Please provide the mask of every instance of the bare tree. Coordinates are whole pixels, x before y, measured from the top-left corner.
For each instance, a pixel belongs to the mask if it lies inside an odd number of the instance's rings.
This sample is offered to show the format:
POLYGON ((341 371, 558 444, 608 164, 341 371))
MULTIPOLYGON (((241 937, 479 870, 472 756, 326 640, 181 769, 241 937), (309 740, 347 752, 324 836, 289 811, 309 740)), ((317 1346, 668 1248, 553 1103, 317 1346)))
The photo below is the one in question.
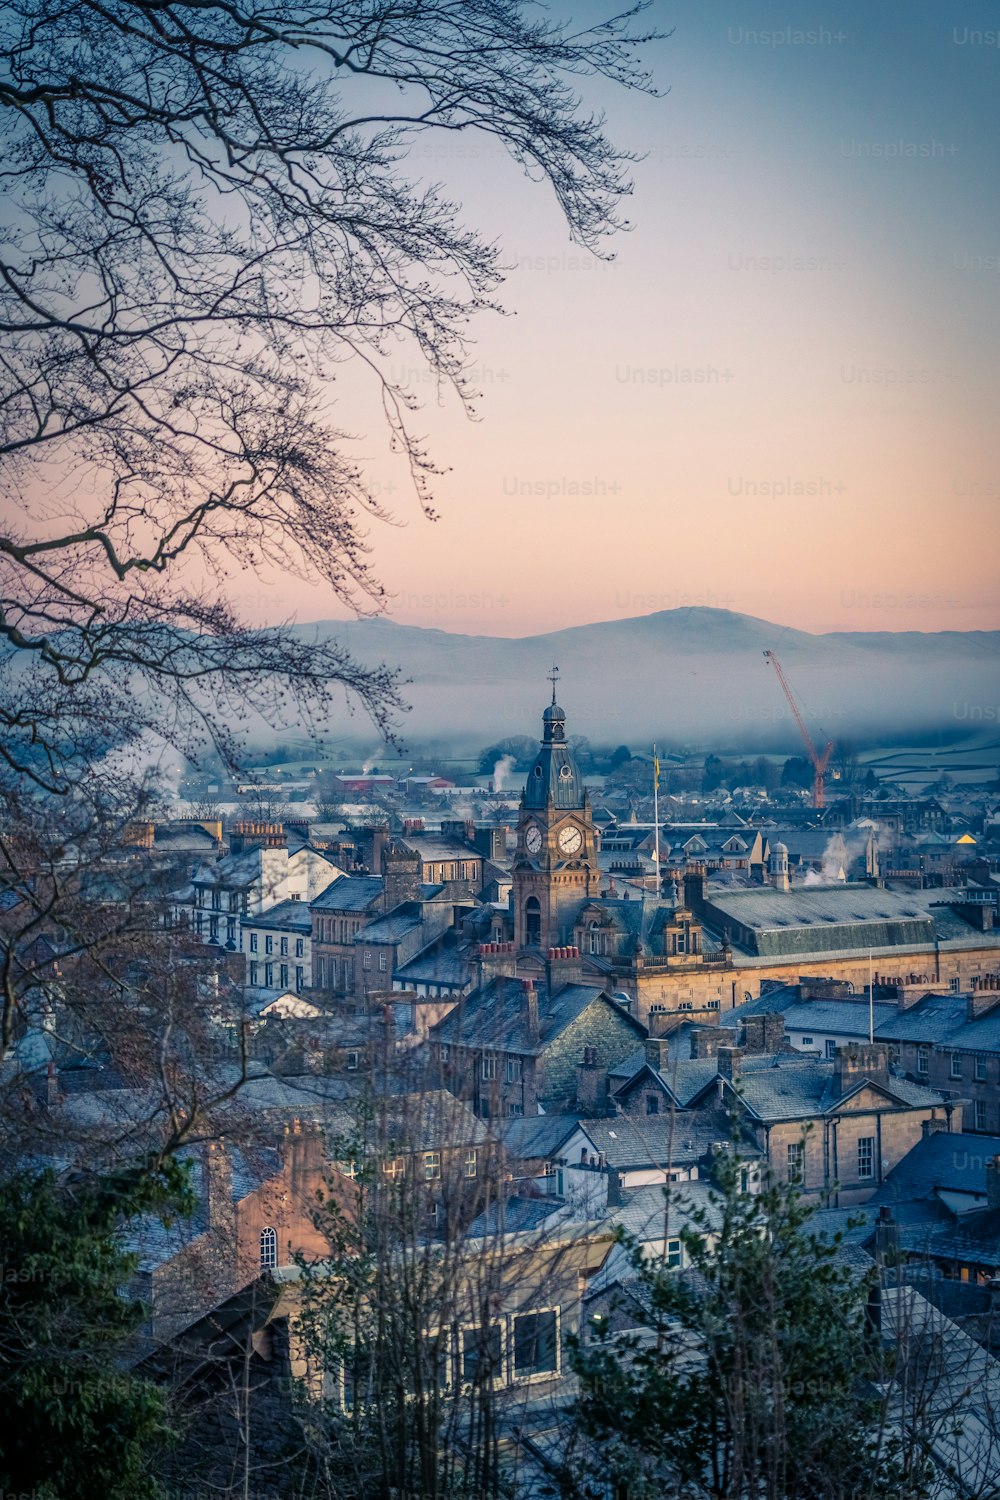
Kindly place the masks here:
POLYGON ((490 304, 500 279, 497 247, 464 227, 440 186, 405 178, 400 164, 412 142, 430 132, 483 131, 555 192, 575 240, 595 249, 617 225, 628 157, 608 144, 601 119, 582 110, 570 80, 589 74, 648 89, 636 56, 638 6, 586 30, 533 15, 513 0, 445 0, 401 8, 391 3, 208 3, 14 0, 1 21, 7 66, 0 88, 6 214, 0 238, 0 498, 8 514, 0 540, 0 636, 20 654, 5 658, 0 699, 0 755, 17 773, 60 788, 83 750, 106 747, 110 720, 123 736, 151 722, 188 750, 197 732, 225 743, 224 722, 252 709, 273 723, 303 693, 322 711, 346 687, 383 728, 399 700, 390 673, 357 665, 337 643, 318 645, 287 629, 248 631, 224 600, 231 573, 264 565, 323 580, 345 605, 378 610, 384 597, 370 567, 364 522, 383 513, 332 414, 332 384, 345 363, 368 390, 429 514, 433 463, 412 428, 415 397, 386 369, 386 354, 405 345, 471 408, 476 397, 465 375, 469 315, 490 304))

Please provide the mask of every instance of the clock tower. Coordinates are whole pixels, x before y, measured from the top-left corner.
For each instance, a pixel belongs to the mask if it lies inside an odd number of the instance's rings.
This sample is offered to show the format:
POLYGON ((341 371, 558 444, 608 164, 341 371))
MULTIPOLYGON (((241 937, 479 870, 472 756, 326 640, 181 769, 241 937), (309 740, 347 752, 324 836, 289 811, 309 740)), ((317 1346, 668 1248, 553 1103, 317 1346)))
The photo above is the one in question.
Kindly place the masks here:
POLYGON ((589 798, 572 754, 566 743, 565 714, 555 701, 555 668, 552 701, 543 714, 543 741, 528 776, 520 808, 512 886, 515 946, 519 949, 546 949, 568 943, 570 924, 581 901, 598 892, 600 879, 597 861, 597 845, 589 798))

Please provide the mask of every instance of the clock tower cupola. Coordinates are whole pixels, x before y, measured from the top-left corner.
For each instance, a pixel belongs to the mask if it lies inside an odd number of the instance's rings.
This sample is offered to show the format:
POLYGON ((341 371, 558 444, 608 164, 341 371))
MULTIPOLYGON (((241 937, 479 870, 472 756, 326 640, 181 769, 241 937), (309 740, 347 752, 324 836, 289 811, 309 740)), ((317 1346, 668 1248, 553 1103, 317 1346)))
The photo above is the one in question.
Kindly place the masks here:
POLYGON ((518 948, 546 949, 568 943, 567 935, 579 903, 598 889, 597 844, 589 797, 566 739, 566 715, 555 699, 556 668, 552 669, 552 701, 543 713, 543 735, 539 751, 529 772, 521 804, 517 833, 517 851, 513 871, 515 942, 518 948))

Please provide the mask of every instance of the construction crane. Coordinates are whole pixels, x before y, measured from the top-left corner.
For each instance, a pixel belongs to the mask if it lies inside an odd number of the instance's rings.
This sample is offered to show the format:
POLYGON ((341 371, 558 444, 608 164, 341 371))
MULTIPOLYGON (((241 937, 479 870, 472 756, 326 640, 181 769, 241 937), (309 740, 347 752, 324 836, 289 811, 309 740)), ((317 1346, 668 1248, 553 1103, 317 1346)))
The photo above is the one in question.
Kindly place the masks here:
POLYGON ((814 772, 812 804, 814 808, 823 808, 825 801, 825 775, 834 747, 833 741, 828 741, 822 752, 818 751, 812 741, 793 693, 774 651, 766 650, 762 653, 774 668, 783 691, 790 707, 814 772))

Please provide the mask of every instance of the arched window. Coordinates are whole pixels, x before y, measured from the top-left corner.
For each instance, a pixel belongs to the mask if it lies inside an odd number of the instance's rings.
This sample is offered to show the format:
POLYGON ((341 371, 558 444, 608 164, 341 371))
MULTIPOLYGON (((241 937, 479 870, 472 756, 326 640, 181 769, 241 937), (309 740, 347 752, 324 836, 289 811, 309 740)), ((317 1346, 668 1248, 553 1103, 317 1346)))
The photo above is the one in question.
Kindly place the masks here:
POLYGON ((599 923, 596 920, 589 925, 589 953, 596 956, 600 951, 599 944, 599 923))
POLYGON ((260 1234, 260 1263, 261 1269, 273 1269, 277 1267, 277 1237, 276 1230, 272 1227, 265 1227, 260 1234))
POLYGON ((525 942, 527 946, 538 946, 541 942, 541 908, 539 900, 534 897, 529 897, 526 902, 524 911, 525 919, 525 942))

